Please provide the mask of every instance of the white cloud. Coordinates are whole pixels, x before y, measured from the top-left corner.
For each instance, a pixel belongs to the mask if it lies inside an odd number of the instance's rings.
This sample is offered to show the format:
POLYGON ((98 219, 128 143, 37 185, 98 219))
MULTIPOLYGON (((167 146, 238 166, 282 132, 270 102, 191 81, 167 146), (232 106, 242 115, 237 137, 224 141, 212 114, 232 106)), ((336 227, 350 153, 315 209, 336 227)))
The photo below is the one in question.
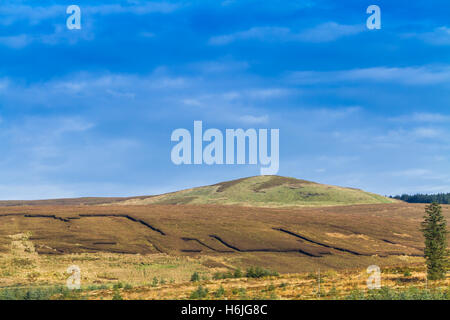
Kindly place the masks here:
POLYGON ((379 82, 396 83, 406 85, 422 85, 445 84, 450 83, 450 66, 446 66, 437 67, 433 66, 409 67, 400 68, 394 67, 379 67, 356 69, 337 71, 326 71, 322 72, 312 71, 299 71, 290 73, 287 77, 288 81, 298 84, 308 84, 331 83, 346 81, 368 81, 379 82))
POLYGON ((151 38, 155 37, 155 34, 151 32, 143 31, 145 32, 141 32, 139 35, 144 38, 151 38))
POLYGON ((9 80, 7 78, 4 78, 0 79, 0 91, 2 91, 6 89, 7 87, 8 89, 9 84, 9 80))
POLYGON ((4 4, 0 6, 0 16, 2 17, 0 20, 0 24, 5 25, 10 25, 17 21, 24 20, 28 20, 31 25, 35 25, 44 20, 53 18, 59 15, 65 16, 65 11, 67 7, 59 5, 45 6, 33 6, 10 4, 4 4))
MULTIPOLYGON (((46 20, 61 17, 66 17, 66 10, 67 6, 60 5, 42 6, 35 6, 11 4, 0 5, 0 24, 5 25, 10 25, 18 21, 27 20, 32 26, 46 20)), ((80 6, 83 14, 99 14, 104 15, 128 13, 139 15, 143 15, 153 13, 170 13, 180 8, 182 5, 178 3, 137 1, 134 1, 131 5, 113 4, 80 6)))
POLYGON ((194 63, 188 65, 189 69, 196 73, 220 73, 222 74, 226 72, 233 72, 233 73, 245 71, 249 66, 248 62, 242 61, 206 61, 202 62, 194 63))
POLYGON ((86 10, 87 13, 100 14, 108 15, 109 14, 113 14, 130 13, 138 15, 143 15, 151 13, 170 13, 176 10, 181 7, 181 4, 176 3, 162 2, 148 2, 144 1, 143 3, 138 2, 134 5, 124 6, 120 4, 102 5, 92 6, 88 6, 82 11, 86 10))
POLYGON ((408 178, 415 177, 421 177, 428 176, 433 173, 430 170, 426 169, 407 169, 409 170, 397 171, 392 173, 393 176, 410 177, 408 178))
MULTIPOLYGON (((439 148, 443 151, 448 148, 449 138, 449 131, 445 128, 418 127, 408 128, 409 129, 402 128, 392 129, 383 134, 371 138, 374 145, 392 148, 411 147, 414 145, 418 148, 422 148, 425 146, 432 148, 439 148)), ((432 151, 436 152, 437 150, 432 151)))
POLYGON ((354 35, 360 33, 364 31, 364 26, 360 25, 344 25, 338 24, 334 22, 328 22, 307 30, 299 34, 298 35, 299 40, 307 42, 329 42, 334 41, 342 37, 347 36, 354 35))
POLYGON ((436 28, 431 32, 415 33, 410 33, 403 35, 406 37, 414 37, 424 41, 425 42, 434 45, 441 46, 445 46, 450 45, 450 28, 449 28, 445 26, 443 26, 436 28))
POLYGON ((416 112, 414 113, 391 118, 389 120, 391 121, 405 123, 415 122, 432 123, 441 123, 450 122, 450 115, 445 115, 437 113, 422 113, 416 112))
POLYGON ((432 128, 415 128, 413 132, 414 135, 420 138, 434 138, 438 137, 443 134, 442 133, 440 130, 432 128))
POLYGON ((202 102, 201 103, 198 99, 194 99, 188 98, 187 99, 183 99, 182 102, 186 105, 190 106, 199 107, 203 105, 202 102))
POLYGON ((238 32, 231 34, 212 37, 208 42, 212 45, 225 45, 238 40, 246 40, 250 39, 265 40, 273 41, 274 40, 285 40, 291 36, 290 29, 286 28, 278 27, 254 27, 248 30, 238 32))
POLYGON ((269 116, 267 115, 257 116, 249 115, 240 116, 238 120, 242 123, 246 124, 246 125, 265 124, 269 122, 269 116))
POLYGON ((226 35, 217 36, 210 38, 209 43, 212 45, 225 45, 240 40, 250 40, 250 39, 262 41, 289 41, 312 42, 320 43, 321 42, 329 42, 334 41, 342 37, 347 36, 354 35, 364 31, 363 27, 359 25, 343 25, 333 22, 328 22, 298 33, 293 32, 291 29, 284 27, 254 27, 250 29, 226 35))
POLYGON ((19 35, 11 36, 0 37, 0 44, 14 49, 19 49, 23 48, 27 46, 31 43, 33 42, 33 40, 30 36, 23 34, 19 35))
POLYGON ((257 89, 249 90, 244 93, 250 97, 256 99, 265 99, 276 98, 286 96, 292 94, 294 94, 298 92, 298 90, 293 90, 282 88, 263 88, 261 89, 257 89))
POLYGON ((37 35, 25 34, 14 35, 12 36, 0 37, 0 44, 14 49, 21 49, 30 45, 34 43, 39 43, 47 45, 56 45, 62 42, 69 44, 76 44, 79 40, 91 41, 95 39, 95 34, 88 30, 92 29, 88 26, 84 28, 82 32, 74 33, 68 30, 62 25, 55 25, 53 33, 41 34, 37 35))

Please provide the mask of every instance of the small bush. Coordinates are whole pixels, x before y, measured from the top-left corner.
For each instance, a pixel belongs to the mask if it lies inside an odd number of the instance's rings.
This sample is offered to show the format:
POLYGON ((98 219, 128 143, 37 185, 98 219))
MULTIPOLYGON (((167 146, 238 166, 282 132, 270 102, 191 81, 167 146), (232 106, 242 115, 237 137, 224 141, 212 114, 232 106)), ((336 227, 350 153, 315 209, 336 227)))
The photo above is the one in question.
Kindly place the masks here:
POLYGON ((270 297, 269 295, 269 300, 277 300, 278 298, 278 297, 275 292, 271 292, 270 297))
POLYGON ((125 290, 131 290, 133 287, 131 284, 127 283, 126 283, 124 287, 125 290))
POLYGON ((275 291, 275 286, 272 284, 270 284, 266 289, 266 291, 270 292, 275 291))
POLYGON ((352 291, 352 293, 346 297, 346 299, 353 300, 450 300, 450 290, 436 289, 432 290, 426 289, 421 289, 413 287, 406 289, 392 289, 388 287, 382 287, 381 289, 373 290, 368 291, 367 293, 362 291, 356 290, 352 291))
POLYGON ((118 288, 114 289, 114 291, 113 295, 112 300, 123 300, 123 298, 120 293, 118 289, 116 289, 118 288))
POLYGON ((123 288, 123 283, 119 282, 113 285, 113 289, 119 289, 123 288))
POLYGON ((337 290, 335 286, 333 286, 328 292, 326 295, 326 296, 331 297, 337 297, 339 295, 339 291, 337 290))
POLYGON ((270 276, 279 276, 279 274, 277 272, 264 269, 260 267, 252 267, 248 268, 246 273, 246 277, 251 278, 260 278, 270 276))
POLYGON ((312 279, 317 281, 318 279, 319 278, 317 273, 310 272, 310 274, 309 272, 306 278, 308 279, 312 279))
POLYGON ((214 296, 217 298, 219 298, 225 295, 225 288, 224 290, 223 286, 220 286, 216 292, 214 292, 214 296))
POLYGON ((52 287, 42 287, 20 288, 5 288, 0 290, 0 300, 48 300, 54 296, 59 295, 65 296, 68 295, 69 291, 66 287, 60 286, 56 286, 52 287))
POLYGON ((240 268, 237 268, 234 272, 234 278, 241 278, 243 277, 243 273, 240 268))
POLYGON ((200 275, 196 272, 194 272, 191 276, 191 277, 190 281, 192 282, 196 282, 200 281, 200 275))
POLYGON ((201 299, 205 298, 208 294, 208 289, 201 287, 203 286, 198 286, 198 287, 195 291, 191 293, 190 298, 191 299, 201 299))

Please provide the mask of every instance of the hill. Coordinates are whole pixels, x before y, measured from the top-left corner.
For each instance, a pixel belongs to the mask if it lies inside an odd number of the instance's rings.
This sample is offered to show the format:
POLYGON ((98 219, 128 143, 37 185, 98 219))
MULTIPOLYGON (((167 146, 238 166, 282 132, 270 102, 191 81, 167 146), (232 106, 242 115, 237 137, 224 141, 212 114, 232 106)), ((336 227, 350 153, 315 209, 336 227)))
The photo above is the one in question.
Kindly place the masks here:
POLYGON ((327 185, 294 178, 277 176, 255 176, 218 183, 213 185, 194 188, 158 195, 127 197, 89 197, 61 199, 0 201, 0 207, 17 206, 75 206, 84 205, 88 206, 95 205, 144 205, 151 204, 174 205, 200 205, 204 204, 223 205, 235 205, 253 207, 302 207, 369 204, 397 203, 398 200, 381 196, 358 189, 327 185))
POLYGON ((237 205, 255 207, 284 207, 307 206, 322 206, 368 204, 395 203, 396 200, 357 189, 326 185, 299 179, 277 176, 256 176, 219 183, 213 185, 189 189, 146 198, 144 197, 127 199, 123 201, 116 201, 116 204, 133 205, 156 204, 171 204, 175 205, 198 204, 237 205))

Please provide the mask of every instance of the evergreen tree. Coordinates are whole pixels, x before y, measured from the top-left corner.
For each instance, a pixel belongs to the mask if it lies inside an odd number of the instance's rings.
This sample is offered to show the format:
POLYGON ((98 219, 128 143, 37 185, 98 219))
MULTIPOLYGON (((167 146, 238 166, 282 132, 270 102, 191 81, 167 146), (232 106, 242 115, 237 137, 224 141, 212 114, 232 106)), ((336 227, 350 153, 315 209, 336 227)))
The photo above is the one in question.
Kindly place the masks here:
POLYGON ((445 278, 446 272, 446 257, 447 253, 446 246, 447 245, 446 238, 447 231, 446 228, 446 222, 445 218, 442 214, 442 210, 440 205, 436 203, 433 203, 425 207, 425 213, 424 220, 422 223, 422 229, 425 239, 425 245, 424 254, 426 259, 427 269, 427 276, 429 280, 436 280, 445 278))

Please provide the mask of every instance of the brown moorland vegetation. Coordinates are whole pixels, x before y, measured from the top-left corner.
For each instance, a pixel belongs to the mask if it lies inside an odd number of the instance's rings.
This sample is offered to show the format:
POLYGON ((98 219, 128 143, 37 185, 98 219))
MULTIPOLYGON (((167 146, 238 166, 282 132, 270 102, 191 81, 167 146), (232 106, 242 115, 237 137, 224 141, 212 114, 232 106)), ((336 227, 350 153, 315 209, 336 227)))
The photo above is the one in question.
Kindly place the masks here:
MULTIPOLYGON (((209 292, 204 298, 215 299, 251 299, 272 298, 291 299, 344 298, 356 289, 364 289, 368 266, 374 264, 383 268, 383 283, 393 288, 426 287, 423 256, 423 239, 420 228, 425 205, 400 203, 307 208, 259 208, 211 205, 140 205, 136 206, 112 205, 54 205, 10 206, 0 207, 0 296, 9 297, 19 287, 27 296, 42 295, 46 288, 66 285, 68 265, 76 265, 81 268, 83 291, 71 298, 107 299, 121 297, 127 299, 189 299, 200 285, 209 292), (215 274, 231 274, 238 269, 244 271, 253 265, 278 272, 280 276, 261 278, 213 279, 215 274), (321 293, 317 286, 317 270, 321 270, 321 293), (194 284, 190 280, 193 273, 198 273, 200 282, 194 284), (409 270, 403 274, 395 271, 405 267, 409 270)), ((447 219, 450 215, 450 206, 443 206, 443 212, 447 219)), ((448 287, 448 279, 437 286, 444 288, 448 287)), ((51 292, 53 298, 66 297, 51 292)))
MULTIPOLYGON (((9 253, 12 235, 29 234, 29 238, 38 254, 54 255, 99 252, 129 254, 166 254, 172 256, 216 256, 231 258, 237 266, 259 265, 285 273, 315 270, 317 267, 339 269, 377 264, 407 263, 408 259, 419 258, 423 255, 423 240, 420 229, 424 205, 399 203, 393 204, 362 205, 295 209, 277 209, 228 206, 189 205, 107 206, 28 206, 0 208, 0 252, 9 253)), ((443 210, 446 217, 450 214, 449 206, 444 206, 443 210)))

